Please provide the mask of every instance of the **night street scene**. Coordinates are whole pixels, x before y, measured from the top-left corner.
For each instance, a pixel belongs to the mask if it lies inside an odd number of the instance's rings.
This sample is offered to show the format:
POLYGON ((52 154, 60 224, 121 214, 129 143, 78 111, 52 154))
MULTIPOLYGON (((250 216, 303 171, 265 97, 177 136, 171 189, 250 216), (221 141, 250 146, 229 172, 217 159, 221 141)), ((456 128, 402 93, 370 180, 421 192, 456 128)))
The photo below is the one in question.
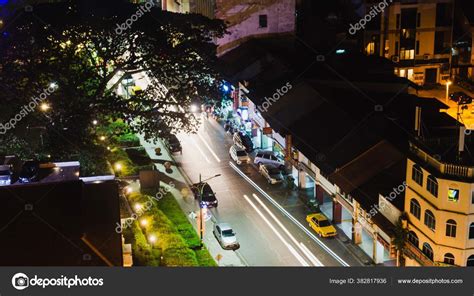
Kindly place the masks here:
MULTIPOLYGON (((147 0, 0 0, 0 267, 98 267, 367 267, 474 267, 474 2, 470 0, 147 0)), ((18 277, 14 286, 21 287, 23 278, 18 277)))

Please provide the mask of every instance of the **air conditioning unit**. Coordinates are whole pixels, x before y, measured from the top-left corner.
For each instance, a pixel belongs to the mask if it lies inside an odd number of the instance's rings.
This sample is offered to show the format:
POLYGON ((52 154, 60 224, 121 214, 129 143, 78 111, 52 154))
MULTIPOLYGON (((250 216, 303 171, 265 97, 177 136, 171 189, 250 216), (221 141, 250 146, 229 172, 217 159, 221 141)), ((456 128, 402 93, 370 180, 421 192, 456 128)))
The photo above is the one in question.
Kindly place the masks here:
POLYGON ((423 57, 424 60, 429 60, 430 59, 430 55, 428 54, 424 54, 423 57))
POLYGON ((397 62, 397 64, 400 60, 399 56, 395 55, 393 57, 392 55, 392 60, 393 62, 397 62))

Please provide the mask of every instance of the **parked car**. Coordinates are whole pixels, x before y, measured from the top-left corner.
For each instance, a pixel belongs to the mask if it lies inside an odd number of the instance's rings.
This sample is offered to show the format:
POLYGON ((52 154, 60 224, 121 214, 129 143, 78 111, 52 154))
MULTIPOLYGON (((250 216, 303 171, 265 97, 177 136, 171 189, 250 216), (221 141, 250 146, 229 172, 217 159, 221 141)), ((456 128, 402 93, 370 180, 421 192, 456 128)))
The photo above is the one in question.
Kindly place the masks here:
POLYGON ((274 153, 270 151, 258 151, 255 158, 254 163, 259 166, 262 164, 267 165, 269 165, 282 170, 285 168, 285 164, 283 159, 274 153))
POLYGON ((243 163, 250 163, 251 160, 245 149, 241 149, 241 148, 235 145, 232 145, 229 151, 229 153, 232 159, 239 165, 243 163))
POLYGON ((12 174, 11 167, 8 165, 0 165, 0 186, 12 185, 11 184, 11 178, 12 174))
POLYGON ((237 240, 236 234, 228 223, 216 223, 213 228, 213 233, 216 238, 223 249, 230 249, 234 250, 239 249, 240 245, 237 240))
POLYGON ((309 224, 309 228, 310 226, 319 236, 324 237, 333 237, 337 235, 337 231, 335 227, 333 226, 325 215, 321 213, 315 213, 307 216, 306 219, 309 224))
POLYGON ((268 183, 273 185, 275 184, 282 183, 284 179, 280 169, 273 167, 273 166, 261 164, 259 167, 259 172, 267 179, 268 183))
POLYGON ((208 183, 195 183, 191 188, 193 192, 195 199, 199 199, 200 207, 205 208, 210 208, 217 207, 218 205, 218 201, 215 195, 215 193, 212 189, 208 183), (201 196, 200 189, 202 193, 202 198, 201 196))
POLYGON ((166 138, 165 141, 164 140, 166 146, 172 154, 173 153, 180 152, 182 155, 182 147, 178 138, 173 134, 172 134, 166 138))
POLYGON ((31 161, 26 161, 23 165, 21 171, 20 170, 19 181, 21 183, 26 183, 35 182, 39 181, 39 174, 40 166, 38 161, 30 160, 31 161))
POLYGON ((244 150, 250 153, 251 152, 254 150, 254 146, 252 141, 250 137, 246 134, 241 132, 235 132, 233 138, 234 145, 235 145, 244 150))

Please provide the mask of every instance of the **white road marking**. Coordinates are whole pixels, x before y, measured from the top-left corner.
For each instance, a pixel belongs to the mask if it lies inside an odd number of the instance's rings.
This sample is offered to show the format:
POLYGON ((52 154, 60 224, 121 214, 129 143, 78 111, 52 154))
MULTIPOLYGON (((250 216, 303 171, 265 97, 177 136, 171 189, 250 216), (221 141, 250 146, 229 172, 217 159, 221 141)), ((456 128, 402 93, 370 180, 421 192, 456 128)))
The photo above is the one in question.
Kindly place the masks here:
POLYGON ((246 200, 254 209, 258 214, 266 223, 272 230, 276 235, 284 244, 295 257, 303 266, 307 266, 308 267, 309 265, 298 253, 283 237, 275 228, 272 224, 263 214, 258 208, 250 199, 247 195, 243 195, 246 200))
POLYGON ((314 241, 318 244, 329 254, 343 266, 348 267, 351 266, 341 258, 312 233, 307 229, 295 218, 290 214, 282 207, 269 195, 247 176, 234 164, 231 162, 228 164, 240 175, 249 183, 256 189, 286 216, 291 220, 302 230, 314 241))
POLYGON ((201 154, 208 163, 212 163, 211 162, 207 156, 206 156, 202 150, 198 145, 194 139, 195 138, 190 137, 191 140, 201 154))
POLYGON ((305 246, 303 248, 301 245, 302 243, 297 241, 294 237, 288 230, 280 221, 270 210, 261 200, 256 194, 253 194, 253 196, 257 201, 277 224, 286 234, 295 245, 299 247, 302 252, 308 257, 315 266, 324 266, 315 256, 315 255, 310 252, 305 246))
POLYGON ((209 145, 205 139, 198 133, 197 136, 198 134, 198 136, 205 145, 207 148, 211 153, 213 155, 217 162, 221 162, 220 158, 217 155, 214 151, 209 145))

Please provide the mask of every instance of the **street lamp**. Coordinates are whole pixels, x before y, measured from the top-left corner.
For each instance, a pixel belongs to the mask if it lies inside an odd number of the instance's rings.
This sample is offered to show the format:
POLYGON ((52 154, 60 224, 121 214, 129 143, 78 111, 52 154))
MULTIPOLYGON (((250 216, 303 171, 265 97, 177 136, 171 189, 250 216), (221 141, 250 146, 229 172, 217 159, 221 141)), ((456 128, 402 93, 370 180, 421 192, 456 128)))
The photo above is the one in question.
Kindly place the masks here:
POLYGON ((449 88, 452 83, 451 81, 447 81, 446 84, 446 104, 448 104, 449 94, 449 88))
POLYGON ((194 113, 198 112, 199 108, 197 105, 193 104, 190 108, 192 113, 194 113))
POLYGON ((94 120, 92 121, 93 125, 97 125, 98 123, 98 121, 96 120, 94 120))
POLYGON ((204 230, 203 225, 203 209, 202 198, 204 185, 205 183, 203 182, 206 182, 214 178, 221 176, 221 174, 217 174, 202 181, 201 174, 199 174, 199 181, 197 191, 198 189, 199 195, 199 204, 200 212, 199 216, 200 230, 200 235, 201 247, 203 243, 203 240, 204 230))
POLYGON ((46 103, 42 103, 40 106, 41 111, 45 112, 49 110, 50 109, 50 105, 46 103))

